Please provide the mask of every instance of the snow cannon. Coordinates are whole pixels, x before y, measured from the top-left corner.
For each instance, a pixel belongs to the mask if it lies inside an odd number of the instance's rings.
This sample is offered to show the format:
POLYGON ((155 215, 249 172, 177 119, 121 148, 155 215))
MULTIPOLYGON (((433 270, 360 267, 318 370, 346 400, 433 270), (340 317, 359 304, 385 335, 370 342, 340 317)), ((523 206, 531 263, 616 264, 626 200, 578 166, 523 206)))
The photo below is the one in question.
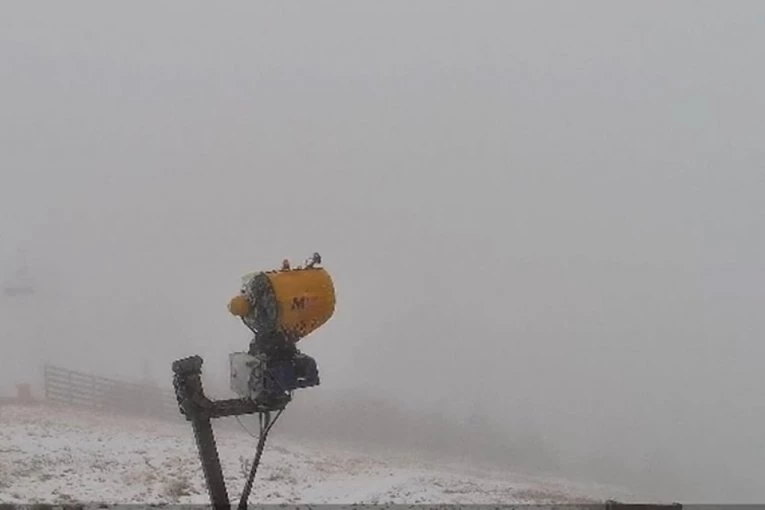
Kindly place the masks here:
POLYGON ((191 423, 211 503, 214 508, 231 507, 210 419, 258 413, 259 417, 260 433, 254 459, 239 502, 239 509, 246 509, 253 482, 263 451, 267 434, 290 401, 295 390, 319 385, 319 374, 315 360, 297 349, 297 342, 327 322, 335 312, 335 290, 331 277, 321 266, 321 256, 315 252, 306 262, 304 267, 291 268, 288 260, 284 260, 279 270, 256 272, 243 277, 239 294, 231 299, 228 305, 229 312, 241 320, 254 334, 247 352, 229 353, 231 389, 241 398, 213 400, 205 395, 202 382, 202 358, 196 355, 177 360, 172 364, 174 389, 180 411, 191 423))
POLYGON ((243 278, 240 293, 229 301, 228 308, 231 314, 239 318, 254 334, 247 352, 230 353, 231 387, 234 392, 266 408, 277 409, 290 399, 291 391, 319 385, 320 381, 316 361, 311 357, 299 351, 296 346, 297 342, 326 323, 333 315, 335 308, 335 289, 329 273, 319 265, 322 257, 315 252, 303 267, 291 268, 288 261, 283 261, 281 269, 248 274, 243 278))
POLYGON ((230 300, 228 307, 231 314, 240 318, 255 334, 263 334, 279 332, 284 334, 293 342, 297 342, 326 323, 333 315, 335 308, 335 291, 331 275, 323 268, 318 266, 321 260, 319 254, 315 254, 304 267, 290 268, 289 263, 283 262, 281 269, 248 274, 242 278, 242 285, 239 294, 230 300))

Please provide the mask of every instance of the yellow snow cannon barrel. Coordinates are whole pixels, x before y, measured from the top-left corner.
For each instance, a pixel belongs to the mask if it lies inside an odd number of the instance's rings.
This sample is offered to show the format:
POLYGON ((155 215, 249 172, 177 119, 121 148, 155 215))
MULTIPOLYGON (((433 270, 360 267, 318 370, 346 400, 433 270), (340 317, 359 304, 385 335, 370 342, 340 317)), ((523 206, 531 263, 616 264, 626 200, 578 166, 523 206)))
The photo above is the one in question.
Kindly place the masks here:
POLYGON ((231 313, 242 318, 245 322, 259 332, 282 331, 297 340, 306 336, 327 322, 335 311, 335 291, 332 279, 324 268, 310 267, 311 268, 288 269, 255 273, 245 278, 240 296, 234 297, 228 305, 231 313), (246 298, 246 304, 241 301, 241 296, 246 298))
POLYGON ((240 317, 244 317, 251 312, 251 307, 249 302, 247 298, 244 294, 240 294, 231 299, 228 306, 229 311, 234 315, 240 317))

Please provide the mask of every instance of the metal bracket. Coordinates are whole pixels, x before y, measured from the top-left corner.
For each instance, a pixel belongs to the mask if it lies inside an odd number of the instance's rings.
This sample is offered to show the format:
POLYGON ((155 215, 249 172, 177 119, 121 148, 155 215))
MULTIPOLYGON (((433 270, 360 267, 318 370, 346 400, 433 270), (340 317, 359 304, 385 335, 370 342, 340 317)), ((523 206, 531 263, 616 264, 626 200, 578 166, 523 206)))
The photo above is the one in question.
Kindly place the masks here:
POLYGON ((211 419, 224 417, 267 412, 283 409, 287 402, 283 402, 282 408, 264 407, 248 399, 211 400, 205 396, 201 378, 201 371, 203 360, 199 355, 177 360, 172 364, 174 388, 180 411, 191 424, 193 430, 206 483, 212 506, 216 508, 230 508, 229 498, 221 466, 212 426, 211 419))

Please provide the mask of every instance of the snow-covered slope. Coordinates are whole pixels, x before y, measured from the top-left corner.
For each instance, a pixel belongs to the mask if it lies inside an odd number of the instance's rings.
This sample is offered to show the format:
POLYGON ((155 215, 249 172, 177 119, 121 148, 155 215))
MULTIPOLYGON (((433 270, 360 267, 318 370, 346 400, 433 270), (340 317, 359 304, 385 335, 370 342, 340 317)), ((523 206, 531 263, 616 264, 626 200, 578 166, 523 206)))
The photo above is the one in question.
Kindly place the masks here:
MULTIPOLYGON (((0 503, 27 503, 207 503, 208 499, 190 427, 184 422, 174 423, 103 415, 67 408, 13 406, 0 408, 0 503)), ((280 437, 276 428, 267 445, 253 490, 251 503, 326 503, 343 504, 366 503, 461 503, 554 503, 591 502, 608 498, 626 499, 630 495, 612 488, 576 485, 554 480, 541 480, 509 473, 483 471, 468 467, 451 465, 433 466, 389 456, 371 458, 364 453, 348 452, 326 445, 297 443, 280 437)), ((232 500, 238 498, 245 480, 246 466, 254 454, 255 440, 242 430, 229 426, 217 431, 217 441, 232 500)))

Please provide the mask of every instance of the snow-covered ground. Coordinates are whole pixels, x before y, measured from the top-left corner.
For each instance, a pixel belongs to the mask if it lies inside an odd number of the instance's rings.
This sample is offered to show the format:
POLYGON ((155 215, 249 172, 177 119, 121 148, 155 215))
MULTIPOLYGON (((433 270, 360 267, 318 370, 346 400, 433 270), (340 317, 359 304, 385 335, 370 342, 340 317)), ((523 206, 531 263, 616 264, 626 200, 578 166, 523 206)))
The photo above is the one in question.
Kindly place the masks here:
MULTIPOLYGON (((118 504, 209 503, 190 427, 184 422, 175 423, 104 415, 69 408, 40 406, 32 407, 11 406, 0 408, 0 503, 94 503, 118 504)), ((389 455, 384 456, 344 451, 335 446, 298 442, 280 436, 276 428, 267 444, 250 499, 251 503, 334 504, 384 503, 401 504, 446 504, 589 503, 608 499, 630 499, 630 494, 615 488, 577 484, 453 464, 433 465, 389 455)), ((216 438, 232 501, 237 501, 257 442, 242 429, 228 426, 217 430, 216 438)))

